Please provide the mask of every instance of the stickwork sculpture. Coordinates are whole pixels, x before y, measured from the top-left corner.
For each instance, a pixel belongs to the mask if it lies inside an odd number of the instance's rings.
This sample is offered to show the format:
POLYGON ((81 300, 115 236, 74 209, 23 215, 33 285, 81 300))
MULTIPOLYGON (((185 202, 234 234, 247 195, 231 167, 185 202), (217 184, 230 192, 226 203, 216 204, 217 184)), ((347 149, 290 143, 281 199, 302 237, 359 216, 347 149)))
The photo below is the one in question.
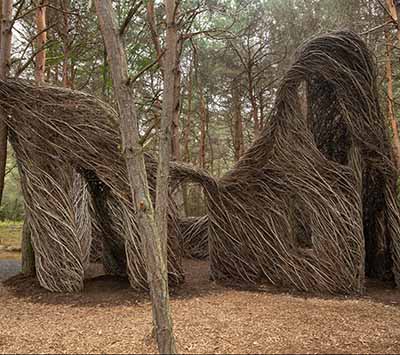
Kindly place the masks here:
MULTIPOLYGON (((217 180, 202 171, 181 164, 171 163, 171 190, 187 180, 203 185, 207 201, 208 215, 197 221, 197 225, 185 230, 185 241, 190 240, 190 230, 202 235, 200 255, 209 254, 211 277, 217 280, 231 280, 254 283, 267 281, 273 284, 311 292, 362 293, 365 277, 394 278, 400 287, 400 220, 396 197, 396 173, 392 163, 390 142, 385 120, 380 109, 373 57, 359 37, 351 32, 342 31, 316 37, 306 42, 296 53, 294 62, 283 79, 277 93, 275 106, 266 125, 253 144, 228 174, 217 180), (208 229, 208 240, 204 240, 204 229, 208 229)), ((23 81, 0 81, 0 108, 5 111, 11 141, 18 161, 26 207, 30 217, 31 229, 38 278, 42 285, 52 291, 75 291, 81 289, 85 265, 90 258, 91 240, 102 241, 103 261, 112 273, 128 273, 133 288, 146 288, 143 255, 127 181, 125 165, 121 154, 116 114, 109 106, 89 95, 64 89, 38 87, 23 81)), ((175 206, 171 198, 169 218, 169 247, 168 262, 170 282, 177 285, 183 280, 180 231, 177 226, 175 206)), ((152 157, 146 157, 150 185, 154 191, 156 165, 152 157)))
POLYGON ((201 217, 190 217, 179 220, 179 225, 181 232, 182 238, 182 247, 186 257, 198 259, 205 259, 209 256, 208 245, 208 216, 203 216, 201 217))
POLYGON ((177 172, 177 179, 200 183, 204 188, 208 205, 210 266, 212 278, 254 283, 264 281, 305 291, 340 293, 358 293, 363 291, 365 277, 394 278, 400 287, 400 232, 399 211, 396 201, 396 174, 392 161, 387 125, 380 109, 373 56, 359 37, 351 32, 343 31, 317 37, 306 42, 296 53, 294 62, 283 79, 277 93, 275 106, 269 119, 259 136, 230 172, 217 181, 203 172, 186 169, 177 172))
MULTIPOLYGON (((15 152, 19 168, 26 209, 29 214, 30 228, 35 255, 36 273, 41 285, 49 290, 59 292, 69 292, 81 290, 83 286, 84 273, 92 239, 102 240, 103 263, 107 272, 114 274, 128 274, 132 287, 142 289, 148 287, 143 255, 127 178, 125 162, 121 153, 117 114, 112 108, 90 95, 61 88, 39 87, 26 82, 12 80, 0 83, 0 107, 6 111, 7 123, 10 129, 10 141, 15 152)), ((169 212, 168 266, 170 283, 175 286, 184 280, 181 262, 181 250, 177 225, 175 204, 171 198, 169 212)), ((147 172, 150 186, 154 192, 157 165, 151 157, 147 156, 147 172)))

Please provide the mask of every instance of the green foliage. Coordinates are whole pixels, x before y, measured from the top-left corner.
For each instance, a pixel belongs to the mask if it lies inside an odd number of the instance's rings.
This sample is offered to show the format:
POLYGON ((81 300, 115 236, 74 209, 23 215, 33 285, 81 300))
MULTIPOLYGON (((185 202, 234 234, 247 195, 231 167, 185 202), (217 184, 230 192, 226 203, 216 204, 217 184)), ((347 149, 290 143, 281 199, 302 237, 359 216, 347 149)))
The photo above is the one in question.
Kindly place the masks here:
POLYGON ((21 244, 22 232, 22 222, 19 222, 6 220, 4 221, 0 221, 0 246, 16 248, 19 248, 21 244))
MULTIPOLYGON (((258 115, 267 120, 274 102, 277 86, 297 47, 305 40, 315 34, 341 28, 349 28, 361 33, 366 32, 364 39, 377 56, 380 76, 384 73, 385 45, 382 28, 371 33, 367 31, 386 22, 386 15, 377 1, 341 0, 257 0, 253 1, 233 0, 184 0, 179 2, 178 19, 178 30, 182 40, 182 51, 180 59, 181 89, 180 112, 180 135, 183 150, 184 130, 188 117, 191 121, 189 142, 190 162, 197 165, 199 159, 200 99, 203 94, 207 104, 206 167, 212 174, 221 175, 234 164, 234 139, 232 86, 238 85, 245 148, 255 139, 254 120, 252 113, 251 90, 256 97, 258 115), (192 85, 191 109, 189 112, 189 81, 192 85), (252 89, 249 82, 249 71, 254 80, 252 89)), ((112 82, 95 12, 94 6, 89 7, 87 0, 69 0, 68 33, 64 33, 65 17, 56 8, 57 4, 48 9, 48 22, 51 26, 48 35, 50 43, 47 49, 47 82, 60 86, 66 46, 69 52, 68 69, 74 88, 85 91, 113 104, 112 82)), ((138 8, 125 31, 124 37, 130 76, 134 76, 155 61, 157 57, 146 17, 146 1, 138 8)), ((140 131, 144 133, 153 126, 159 115, 160 102, 163 86, 162 74, 158 65, 154 65, 134 83, 135 97, 139 113, 140 131)), ((18 34, 13 49, 14 69, 29 58, 36 46, 29 44, 35 33, 33 3, 27 2, 23 12, 30 14, 18 21, 18 34)), ((3 202, 0 208, 0 219, 23 219, 23 205, 17 167, 7 175, 3 202)), ((161 47, 165 44, 165 21, 162 1, 155 1, 155 20, 161 47)), ((139 1, 124 0, 113 2, 120 27, 132 9, 139 1)), ((395 74, 394 89, 396 96, 400 91, 398 50, 396 46, 393 61, 395 74)), ((158 148, 156 124, 145 147, 155 154, 158 148)), ((28 67, 23 76, 33 80, 34 60, 28 67)), ((7 169, 16 162, 10 153, 7 169)), ((385 87, 381 85, 385 107, 385 87)), ((193 202, 198 198, 194 191, 193 202)))
POLYGON ((8 157, 6 171, 5 186, 3 195, 3 199, 0 208, 0 221, 9 220, 15 221, 19 221, 23 220, 24 216, 24 203, 22 195, 19 176, 17 167, 14 155, 12 151, 11 146, 9 146, 8 151, 8 157))

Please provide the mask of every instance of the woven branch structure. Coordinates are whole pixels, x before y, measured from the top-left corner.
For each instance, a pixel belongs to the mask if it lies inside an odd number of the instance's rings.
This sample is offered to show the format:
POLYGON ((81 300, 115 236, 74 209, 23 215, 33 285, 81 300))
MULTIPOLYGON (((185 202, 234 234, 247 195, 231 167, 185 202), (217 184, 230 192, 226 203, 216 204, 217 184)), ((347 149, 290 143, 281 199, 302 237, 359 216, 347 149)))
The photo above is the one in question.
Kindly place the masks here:
MULTIPOLYGON (((107 105, 89 95, 61 88, 41 87, 22 81, 0 82, 0 106, 4 112, 9 129, 11 143, 15 152, 19 168, 26 209, 29 215, 30 228, 34 251, 37 276, 42 286, 55 292, 69 292, 82 290, 85 269, 91 257, 98 260, 100 254, 107 272, 114 274, 128 274, 132 287, 142 289, 147 287, 143 250, 136 222, 124 160, 122 156, 117 114, 107 105)), ((181 258, 180 234, 176 220, 176 206, 170 198, 169 211, 168 269, 170 284, 175 285, 183 281, 181 258)), ((146 156, 147 170, 151 191, 154 196, 156 164, 150 156, 146 156)))
POLYGON ((177 181, 192 181, 203 185, 207 198, 209 227, 209 245, 211 276, 215 279, 226 279, 253 283, 267 281, 273 284, 308 291, 339 293, 357 293, 363 290, 365 277, 394 278, 400 286, 400 231, 399 212, 396 200, 396 174, 392 161, 391 147, 385 119, 380 110, 373 57, 361 39, 352 32, 343 31, 317 37, 308 41, 297 51, 294 62, 281 82, 273 112, 259 136, 230 172, 217 181, 201 171, 191 171, 189 167, 175 170, 177 181))
MULTIPOLYGON (((200 219, 177 224, 175 205, 171 198, 169 213, 168 266, 170 283, 179 284, 183 279, 181 259, 183 246, 195 257, 209 256, 212 279, 255 283, 265 282, 306 291, 338 293, 358 293, 363 291, 365 277, 394 278, 400 286, 400 220, 396 197, 396 173, 393 165, 390 141, 385 119, 380 110, 373 57, 359 37, 355 33, 343 31, 313 38, 299 49, 277 92, 276 104, 266 125, 253 144, 228 174, 217 180, 203 171, 181 164, 171 163, 171 191, 186 181, 202 184, 206 196, 208 215, 200 219)), ((131 201, 125 165, 120 149, 117 115, 110 107, 90 95, 59 88, 39 87, 22 81, 2 81, 0 85, 0 105, 10 130, 10 139, 17 157, 35 253, 37 274, 41 285, 53 291, 76 291, 82 288, 85 267, 92 260, 101 257, 107 271, 116 274, 127 273, 134 288, 146 288, 146 276, 140 237, 136 226, 134 208, 131 201)), ((154 194, 156 165, 151 156, 145 156, 150 187, 154 194)))
POLYGON ((202 217, 190 217, 179 220, 179 227, 181 231, 182 237, 182 246, 185 256, 188 257, 198 259, 205 259, 209 256, 208 243, 208 219, 207 215, 202 217))

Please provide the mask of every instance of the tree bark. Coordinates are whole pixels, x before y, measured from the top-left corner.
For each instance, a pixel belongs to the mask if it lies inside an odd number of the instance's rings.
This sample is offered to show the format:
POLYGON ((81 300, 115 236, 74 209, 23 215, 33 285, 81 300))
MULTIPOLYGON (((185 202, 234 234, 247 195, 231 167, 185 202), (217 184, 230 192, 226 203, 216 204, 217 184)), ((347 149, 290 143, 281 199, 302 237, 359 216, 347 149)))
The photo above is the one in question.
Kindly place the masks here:
MULTIPOLYGON (((3 80, 7 78, 10 70, 11 49, 12 35, 12 16, 13 0, 3 0, 1 5, 1 27, 0 50, 0 79, 3 80)), ((5 173, 7 156, 7 136, 8 130, 4 118, 0 118, 0 204, 2 199, 4 188, 5 173)))
POLYGON ((36 17, 36 24, 38 36, 36 42, 37 40, 37 49, 43 48, 37 53, 36 57, 35 78, 37 83, 42 84, 45 80, 46 51, 44 47, 47 41, 47 31, 45 31, 46 27, 46 7, 45 0, 41 0, 37 2, 36 17))
POLYGON ((254 123, 254 129, 255 137, 259 136, 260 130, 260 125, 258 115, 258 110, 257 99, 254 93, 254 81, 252 73, 252 66, 249 65, 248 72, 248 73, 249 95, 252 108, 252 115, 254 123))
POLYGON ((394 23, 396 28, 396 32, 397 38, 400 44, 400 29, 398 19, 398 13, 395 5, 393 0, 386 0, 387 7, 388 7, 391 19, 394 23))
POLYGON ((22 234, 21 249, 21 262, 22 260, 21 267, 22 273, 29 276, 35 275, 35 263, 34 252, 31 237, 31 232, 29 216, 28 212, 26 210, 25 214, 25 218, 23 226, 22 234))
POLYGON ((132 197, 136 209, 138 220, 138 225, 142 238, 146 259, 148 279, 152 301, 153 318, 156 329, 157 341, 160 353, 176 353, 175 344, 172 329, 172 321, 170 315, 167 271, 165 249, 161 237, 157 232, 154 210, 150 196, 143 151, 139 141, 138 120, 132 91, 128 84, 128 69, 126 56, 119 33, 111 0, 96 0, 96 10, 108 57, 115 95, 118 105, 120 116, 120 129, 122 141, 122 147, 126 162, 132 197))
MULTIPOLYGON (((180 81, 179 61, 178 54, 178 35, 175 38, 176 43, 174 44, 174 48, 176 52, 175 56, 176 60, 174 73, 174 99, 173 108, 174 110, 172 124, 172 149, 171 156, 173 160, 178 161, 180 160, 180 154, 179 131, 179 124, 180 102, 180 89, 181 85, 180 81)), ((168 35, 169 29, 167 29, 167 37, 168 35)), ((176 27, 175 30, 176 33, 176 27)))
POLYGON ((163 67, 162 60, 163 62, 162 54, 162 50, 156 25, 155 18, 154 4, 154 0, 148 0, 147 3, 146 10, 147 8, 147 19, 153 44, 155 48, 158 60, 159 63, 161 68, 163 67))
MULTIPOLYGON (((37 36, 36 41, 36 45, 38 49, 43 48, 36 54, 35 71, 35 79, 37 84, 40 85, 45 82, 46 64, 46 53, 45 46, 47 41, 46 22, 46 0, 40 0, 35 3, 37 7, 35 16, 37 36)), ((34 252, 32 244, 30 222, 28 212, 26 213, 23 227, 21 245, 22 273, 26 275, 35 275, 35 267, 34 252)))
POLYGON ((265 121, 264 112, 264 102, 262 90, 259 94, 259 98, 260 116, 259 121, 260 127, 260 131, 262 131, 264 127, 264 119, 265 121))
MULTIPOLYGON (((180 161, 179 128, 180 98, 180 91, 181 81, 179 68, 180 54, 179 45, 178 47, 179 40, 177 26, 175 23, 172 29, 167 27, 167 37, 170 35, 169 41, 175 40, 175 44, 169 43, 169 45, 173 47, 176 52, 174 55, 175 59, 174 68, 174 105, 173 103, 174 113, 171 124, 172 135, 171 142, 171 156, 172 160, 180 161)), ((147 3, 147 22, 149 27, 152 40, 161 69, 165 84, 165 70, 168 70, 165 63, 166 61, 166 54, 163 58, 163 53, 168 49, 161 46, 157 29, 155 15, 154 4, 154 0, 149 0, 147 3)), ((176 18, 177 4, 175 4, 174 14, 174 19, 176 18)), ((168 46, 167 42, 164 47, 168 46)))
POLYGON ((193 88, 192 73, 192 67, 191 65, 189 73, 188 92, 188 104, 187 113, 184 132, 184 160, 189 163, 190 161, 190 150, 189 146, 190 142, 191 120, 192 110, 193 88))
POLYGON ((235 80, 232 85, 232 95, 233 105, 234 127, 233 138, 235 158, 237 162, 243 154, 244 139, 243 138, 243 127, 241 107, 238 84, 235 80))
POLYGON ((393 89, 393 79, 392 58, 393 44, 391 34, 389 29, 385 28, 386 50, 386 68, 387 90, 387 96, 388 118, 391 125, 393 136, 393 150, 396 167, 398 171, 400 168, 400 141, 399 137, 397 120, 395 116, 394 110, 393 89))
MULTIPOLYGON (((169 186, 169 169, 172 149, 171 140, 171 128, 175 119, 176 111, 176 80, 178 68, 177 55, 177 42, 178 38, 177 29, 177 25, 175 21, 176 5, 175 0, 164 0, 166 16, 166 21, 165 56, 163 62, 164 83, 163 92, 162 112, 161 116, 159 140, 159 157, 157 175, 156 198, 156 208, 155 213, 157 224, 157 234, 161 241, 162 251, 161 255, 163 264, 167 265, 167 246, 168 228, 167 217, 169 186)), ((157 327, 158 333, 159 347, 161 352, 176 353, 175 341, 172 330, 172 324, 169 313, 164 315, 168 318, 168 324, 164 324, 162 328, 157 327)), ((168 280, 165 280, 166 285, 168 280)))
POLYGON ((206 104, 204 96, 201 90, 200 97, 200 139, 199 160, 199 165, 201 168, 205 168, 206 156, 205 152, 206 144, 206 133, 207 119, 206 104))
POLYGON ((70 30, 69 21, 69 10, 70 12, 69 0, 61 0, 61 9, 63 10, 62 17, 63 22, 62 27, 62 31, 63 53, 63 59, 62 78, 63 86, 70 88, 72 85, 70 78, 69 71, 70 52, 71 42, 69 31, 70 30))

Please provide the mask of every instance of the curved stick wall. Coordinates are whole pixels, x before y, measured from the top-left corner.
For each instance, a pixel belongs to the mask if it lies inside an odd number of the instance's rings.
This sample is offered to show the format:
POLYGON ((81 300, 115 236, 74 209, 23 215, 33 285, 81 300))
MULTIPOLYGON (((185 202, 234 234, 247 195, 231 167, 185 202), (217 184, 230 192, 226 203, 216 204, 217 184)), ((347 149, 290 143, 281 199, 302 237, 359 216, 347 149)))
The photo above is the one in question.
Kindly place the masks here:
MULTIPOLYGON (((282 80, 272 114, 259 137, 228 174, 217 180, 206 173, 180 164, 172 163, 171 180, 172 187, 189 180, 202 184, 207 197, 208 213, 195 228, 184 227, 202 235, 201 246, 195 246, 196 253, 209 256, 212 278, 255 283, 267 281, 271 283, 306 291, 341 293, 355 293, 363 291, 365 276, 383 278, 394 277, 399 285, 400 221, 396 197, 396 173, 392 163, 390 142, 385 120, 379 107, 375 66, 367 47, 356 34, 349 32, 336 32, 309 40, 296 52, 295 61, 282 80), (208 228, 208 244, 202 237, 208 228)), ((110 107, 89 95, 64 89, 36 86, 22 81, 2 81, 0 85, 0 106, 7 118, 11 141, 17 157, 35 254, 37 275, 41 285, 52 291, 77 291, 83 287, 84 270, 92 254, 101 254, 108 273, 127 273, 134 288, 147 288, 145 266, 123 159, 121 154, 117 115, 110 107)), ((168 264, 170 283, 177 284, 183 282, 181 237, 174 202, 170 199, 168 264)), ((156 164, 148 155, 146 159, 150 185, 154 192, 156 164)), ((196 240, 186 235, 184 243, 196 240)))

